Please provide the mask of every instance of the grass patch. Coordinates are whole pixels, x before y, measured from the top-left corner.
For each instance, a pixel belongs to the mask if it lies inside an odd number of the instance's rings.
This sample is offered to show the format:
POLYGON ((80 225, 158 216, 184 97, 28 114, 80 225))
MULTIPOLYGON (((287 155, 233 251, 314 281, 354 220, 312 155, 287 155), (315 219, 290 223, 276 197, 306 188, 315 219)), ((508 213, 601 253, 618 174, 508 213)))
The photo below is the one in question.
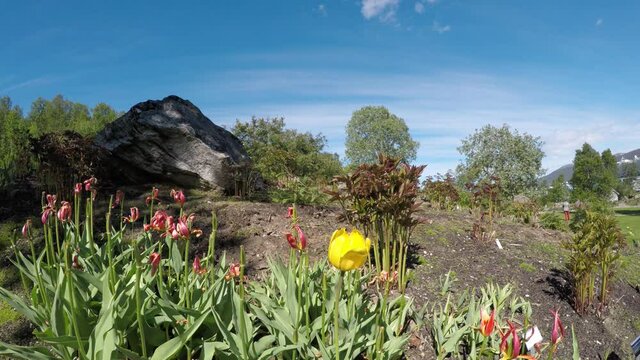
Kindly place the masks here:
POLYGON ((20 316, 16 311, 12 309, 9 305, 2 301, 0 301, 0 325, 4 324, 8 322, 13 321, 19 318, 20 316))
POLYGON ((535 272, 536 270, 535 266, 534 266, 531 264, 524 262, 523 262, 519 264, 519 267, 523 270, 530 273, 535 272))
POLYGON ((11 239, 14 235, 14 231, 20 227, 20 225, 13 221, 7 221, 0 224, 0 251, 1 251, 9 247, 11 243, 11 239))
POLYGON ((620 227, 628 238, 629 243, 640 244, 640 208, 620 208, 614 210, 620 227))
POLYGON ((620 260, 620 267, 618 272, 618 276, 621 280, 625 281, 631 285, 635 287, 640 286, 640 252, 636 250, 637 251, 627 254, 621 255, 620 260))
POLYGON ((536 253, 540 253, 540 258, 549 260, 556 266, 560 266, 564 264, 564 258, 568 255, 568 251, 559 244, 556 244, 539 241, 532 244, 532 252, 536 253))
POLYGON ((8 288, 9 287, 13 284, 19 281, 19 275, 17 270, 13 267, 8 267, 4 268, 0 268, 0 287, 8 288))

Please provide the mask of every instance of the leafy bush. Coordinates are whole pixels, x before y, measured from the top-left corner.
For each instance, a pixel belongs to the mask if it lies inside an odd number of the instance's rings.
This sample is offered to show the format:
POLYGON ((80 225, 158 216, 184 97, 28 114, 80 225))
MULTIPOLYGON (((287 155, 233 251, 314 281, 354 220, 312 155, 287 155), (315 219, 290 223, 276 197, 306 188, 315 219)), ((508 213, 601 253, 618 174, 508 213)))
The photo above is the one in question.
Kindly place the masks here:
POLYGON ((572 276, 572 282, 574 293, 574 305, 578 313, 585 313, 595 300, 595 286, 598 275, 600 283, 598 312, 602 311, 608 302, 609 283, 614 270, 618 264, 620 255, 619 250, 626 244, 619 228, 615 217, 609 214, 586 210, 583 218, 576 226, 576 232, 571 241, 566 243, 565 247, 571 251, 567 266, 572 276))
POLYGON ((553 212, 545 212, 540 217, 540 226, 543 228, 553 230, 567 231, 569 228, 563 217, 559 213, 553 212))
POLYGON ((324 204, 328 202, 328 196, 320 189, 323 186, 308 178, 296 178, 289 180, 280 181, 276 186, 269 190, 269 194, 271 201, 284 204, 324 204))
POLYGON ((472 193, 471 204, 471 209, 474 220, 471 236, 473 239, 484 242, 492 240, 495 236, 495 232, 493 226, 494 217, 497 216, 499 206, 502 194, 502 186, 499 178, 495 177, 476 183, 470 183, 466 184, 466 188, 472 193))
POLYGON ((366 358, 395 359, 400 357, 408 340, 407 325, 413 313, 412 300, 402 295, 384 302, 366 290, 370 275, 357 270, 348 272, 340 292, 344 272, 331 271, 324 261, 310 266, 303 245, 292 251, 288 266, 277 260, 270 261, 264 282, 255 282, 245 276, 245 254, 241 245, 239 263, 227 264, 224 254, 216 264, 215 245, 217 221, 214 213, 207 251, 202 258, 189 256, 190 240, 201 235, 201 231, 192 227, 193 215, 184 215, 184 194, 180 191, 171 191, 177 205, 160 206, 157 202, 158 192, 155 188, 148 197, 148 223, 137 225, 141 214, 135 207, 123 222, 111 223, 111 212, 107 213, 104 243, 99 246, 94 240, 93 200, 95 180, 84 183, 88 197, 83 215, 79 205, 85 203, 80 185, 72 203, 63 202, 58 208, 56 197, 49 195, 42 216, 44 227, 44 250, 37 256, 28 223, 24 235, 32 254, 26 255, 16 249, 15 263, 21 274, 26 300, 0 287, 0 297, 35 326, 38 345, 24 347, 0 342, 0 356, 29 360, 89 358, 170 359, 176 358, 267 359, 277 356, 288 358, 366 358), (336 322, 329 321, 333 312, 336 322), (180 215, 169 215, 173 210, 180 215), (81 214, 86 220, 80 223, 81 214), (337 291, 330 291, 335 284, 337 291))
POLYGON ((374 258, 376 269, 390 280, 397 276, 399 287, 403 292, 407 281, 406 270, 406 260, 411 232, 419 222, 415 215, 419 207, 418 197, 419 193, 419 177, 426 166, 412 166, 381 154, 376 164, 361 164, 352 173, 334 178, 332 191, 328 191, 332 201, 338 202, 343 210, 342 217, 354 226, 364 230, 365 236, 372 237, 374 258))
POLYGON ((443 176, 439 174, 434 177, 430 176, 423 182, 423 187, 427 200, 441 209, 451 210, 456 206, 460 199, 459 192, 455 184, 455 180, 451 174, 448 173, 443 176))
POLYGON ((538 219, 538 215, 540 208, 539 204, 535 200, 524 198, 519 201, 513 201, 506 210, 517 219, 523 222, 524 224, 537 225, 538 219))

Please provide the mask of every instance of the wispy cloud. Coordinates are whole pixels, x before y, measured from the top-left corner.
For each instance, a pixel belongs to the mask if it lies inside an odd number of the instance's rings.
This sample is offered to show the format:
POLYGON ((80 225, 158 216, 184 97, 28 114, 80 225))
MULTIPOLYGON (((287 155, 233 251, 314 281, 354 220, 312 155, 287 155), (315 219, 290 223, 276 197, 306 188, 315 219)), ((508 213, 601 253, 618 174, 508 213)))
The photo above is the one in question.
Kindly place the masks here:
POLYGON ((319 4, 315 9, 316 12, 323 16, 327 16, 327 8, 325 4, 319 4))
POLYGON ((8 93, 22 88, 42 85, 49 84, 56 79, 52 76, 43 76, 27 80, 17 83, 8 86, 2 89, 0 89, 0 93, 8 93))
POLYGON ((328 150, 344 155, 344 129, 354 110, 366 105, 385 105, 392 112, 405 119, 413 137, 421 143, 416 162, 429 164, 427 173, 432 174, 454 169, 460 159, 457 149, 462 139, 486 124, 501 126, 504 122, 519 130, 542 138, 546 155, 542 165, 549 171, 572 161, 575 149, 588 142, 601 151, 609 146, 615 153, 637 148, 637 135, 640 131, 640 110, 634 111, 594 107, 577 109, 548 96, 548 87, 532 79, 500 77, 488 74, 464 72, 443 72, 421 76, 413 74, 388 75, 347 72, 287 70, 251 70, 230 72, 212 77, 191 91, 209 95, 195 102, 215 121, 231 125, 237 119, 247 120, 252 116, 284 116, 288 126, 304 131, 321 132, 329 139, 328 150), (240 96, 254 105, 248 110, 245 103, 239 104, 228 102, 240 96))
POLYGON ((435 21, 434 21, 432 26, 432 30, 440 34, 442 34, 450 31, 451 30, 451 26, 449 25, 441 25, 439 22, 435 21))
POLYGON ((420 14, 424 13, 425 9, 425 5, 421 2, 419 2, 419 1, 415 3, 414 8, 415 12, 419 14, 420 14))
POLYGON ((602 18, 598 18, 595 23, 596 26, 600 26, 603 25, 603 20, 602 18))
POLYGON ((361 7, 361 12, 363 16, 367 19, 378 17, 382 21, 393 21, 395 18, 396 11, 400 0, 362 0, 361 7))

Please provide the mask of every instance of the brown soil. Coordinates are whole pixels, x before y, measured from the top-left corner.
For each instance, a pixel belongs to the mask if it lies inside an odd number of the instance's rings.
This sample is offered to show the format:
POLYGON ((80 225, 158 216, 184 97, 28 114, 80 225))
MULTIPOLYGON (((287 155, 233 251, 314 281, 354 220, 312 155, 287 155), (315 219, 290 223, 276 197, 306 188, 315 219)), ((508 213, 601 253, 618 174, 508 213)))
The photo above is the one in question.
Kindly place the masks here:
MULTIPOLYGON (((614 352, 621 358, 630 358, 630 343, 640 332, 640 291, 623 282, 614 283, 610 305, 602 318, 592 315, 578 316, 571 306, 571 296, 564 264, 566 253, 559 243, 571 235, 565 233, 535 228, 506 219, 499 220, 496 225, 497 237, 504 248, 499 251, 495 242, 480 243, 471 239, 468 235, 472 227, 472 219, 467 212, 443 212, 425 208, 428 222, 419 226, 413 235, 415 279, 409 284, 408 293, 415 298, 417 307, 441 302, 439 277, 451 270, 455 272, 458 281, 453 285, 453 293, 469 288, 481 286, 490 281, 500 285, 511 283, 516 294, 529 300, 533 308, 533 320, 548 340, 552 319, 549 309, 559 309, 568 332, 559 354, 561 359, 571 359, 570 325, 574 325, 579 342, 582 359, 600 359, 608 352, 614 352)), ((244 246, 247 256, 249 276, 256 275, 266 268, 267 257, 287 256, 289 248, 284 236, 289 224, 286 205, 222 200, 215 200, 211 193, 188 193, 187 211, 197 214, 196 226, 203 229, 205 236, 199 241, 194 242, 192 255, 206 252, 211 210, 216 210, 219 220, 219 229, 216 243, 217 253, 227 252, 227 261, 237 261, 240 245, 244 246)), ((308 250, 313 260, 325 258, 330 235, 336 228, 346 226, 338 221, 338 208, 323 206, 300 206, 298 210, 301 225, 309 240, 308 250)), ((428 327, 415 334, 406 357, 410 359, 435 359, 428 327)), ((6 337, 11 330, 4 325, 0 330, 4 339, 25 342, 23 333, 17 338, 13 335, 6 337)), ((144 196, 141 189, 135 196, 128 196, 143 209, 144 196)))

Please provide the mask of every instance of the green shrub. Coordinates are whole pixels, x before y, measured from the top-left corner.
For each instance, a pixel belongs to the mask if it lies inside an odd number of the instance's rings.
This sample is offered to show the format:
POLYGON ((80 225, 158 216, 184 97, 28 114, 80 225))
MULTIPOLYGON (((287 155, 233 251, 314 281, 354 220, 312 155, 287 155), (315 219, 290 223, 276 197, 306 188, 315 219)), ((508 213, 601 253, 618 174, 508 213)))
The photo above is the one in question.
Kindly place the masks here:
POLYGON ((569 229, 568 225, 561 214, 554 212, 545 212, 540 217, 539 223, 542 228, 553 230, 566 231, 569 229))
POLYGON ((279 185, 269 190, 269 196, 272 202, 286 204, 326 204, 328 201, 328 197, 321 189, 322 185, 318 184, 309 178, 296 178, 286 181, 281 181, 279 185))

